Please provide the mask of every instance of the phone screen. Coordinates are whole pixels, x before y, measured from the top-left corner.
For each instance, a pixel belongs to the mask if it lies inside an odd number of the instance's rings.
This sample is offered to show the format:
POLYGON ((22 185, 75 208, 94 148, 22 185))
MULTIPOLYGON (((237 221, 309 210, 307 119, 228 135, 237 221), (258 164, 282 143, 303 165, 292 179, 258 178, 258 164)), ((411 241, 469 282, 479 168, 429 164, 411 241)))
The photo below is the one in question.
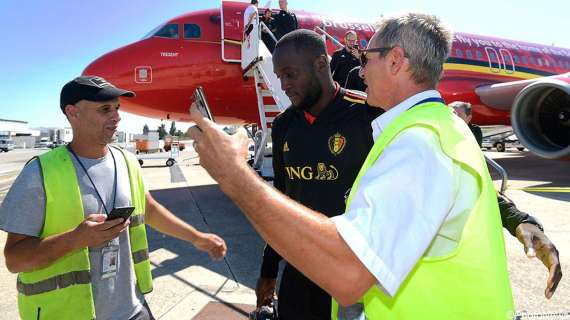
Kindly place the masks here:
POLYGON ((122 218, 126 220, 130 217, 133 212, 135 208, 133 207, 116 207, 108 214, 107 219, 108 220, 112 220, 120 218, 122 218))

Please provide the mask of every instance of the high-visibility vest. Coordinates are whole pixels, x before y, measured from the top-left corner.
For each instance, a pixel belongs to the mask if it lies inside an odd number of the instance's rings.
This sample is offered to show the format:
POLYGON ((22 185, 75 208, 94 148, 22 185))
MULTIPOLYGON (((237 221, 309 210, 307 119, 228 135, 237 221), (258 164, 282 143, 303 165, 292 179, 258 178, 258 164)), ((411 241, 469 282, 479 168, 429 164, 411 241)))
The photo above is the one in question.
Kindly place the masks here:
MULTIPOLYGON (((19 314, 23 320, 51 319, 95 319, 95 310, 91 285, 90 265, 88 248, 86 247, 67 254, 48 266, 34 271, 19 273, 17 282, 19 314)), ((38 157, 43 179, 46 200, 45 211, 45 221, 39 238, 44 238, 66 232, 75 228, 85 219, 80 190, 74 166, 68 150, 62 146, 38 157)), ((121 151, 127 163, 130 183, 132 204, 135 208, 130 220, 129 235, 133 264, 139 290, 143 294, 152 291, 152 279, 144 220, 145 204, 145 195, 142 177, 135 157, 121 151)))
MULTIPOLYGON (((370 288, 361 299, 360 304, 368 320, 421 319, 486 319, 512 319, 514 307, 508 273, 503 235, 495 190, 483 156, 469 129, 459 118, 452 116, 452 111, 442 103, 430 102, 418 105, 403 113, 388 125, 375 143, 363 165, 353 185, 346 205, 349 209, 353 194, 357 192, 360 180, 394 138, 403 130, 414 127, 422 127, 431 130, 438 136, 443 152, 476 178, 479 193, 476 202, 467 219, 458 245, 453 252, 439 257, 422 257, 411 271, 393 298, 388 296, 375 285, 370 288)), ((340 308, 333 299, 332 319, 343 319, 344 308, 340 308)))

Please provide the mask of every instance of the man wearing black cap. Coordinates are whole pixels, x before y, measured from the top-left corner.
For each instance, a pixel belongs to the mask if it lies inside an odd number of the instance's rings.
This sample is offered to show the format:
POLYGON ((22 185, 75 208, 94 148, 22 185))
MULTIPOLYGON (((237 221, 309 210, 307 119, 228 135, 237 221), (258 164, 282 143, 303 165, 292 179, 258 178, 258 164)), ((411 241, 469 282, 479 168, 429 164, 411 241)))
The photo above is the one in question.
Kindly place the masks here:
POLYGON ((121 120, 118 111, 120 107, 119 97, 135 97, 133 92, 117 88, 102 78, 93 76, 82 76, 71 81, 62 88, 60 106, 73 128, 73 141, 67 146, 62 146, 41 155, 27 164, 11 188, 0 208, 0 229, 9 233, 5 248, 6 265, 10 271, 18 273, 18 301, 20 318, 28 319, 154 319, 142 295, 152 290, 152 280, 145 229, 145 223, 164 233, 190 242, 198 249, 209 253, 211 257, 218 259, 224 257, 226 250, 225 242, 218 235, 202 233, 179 219, 153 199, 144 187, 140 167, 132 155, 109 146, 121 120), (116 210, 131 211, 130 218, 111 219, 116 210))

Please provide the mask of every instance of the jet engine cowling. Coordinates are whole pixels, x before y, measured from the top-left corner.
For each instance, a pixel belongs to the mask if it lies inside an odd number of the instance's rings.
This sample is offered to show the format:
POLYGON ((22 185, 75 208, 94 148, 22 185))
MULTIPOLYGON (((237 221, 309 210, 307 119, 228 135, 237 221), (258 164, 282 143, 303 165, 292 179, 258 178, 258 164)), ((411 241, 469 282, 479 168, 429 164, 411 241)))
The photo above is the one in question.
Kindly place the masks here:
POLYGON ((532 152, 549 159, 556 159, 570 157, 570 73, 564 75, 542 79, 530 84, 522 89, 515 98, 511 112, 511 120, 512 126, 520 142, 532 152))

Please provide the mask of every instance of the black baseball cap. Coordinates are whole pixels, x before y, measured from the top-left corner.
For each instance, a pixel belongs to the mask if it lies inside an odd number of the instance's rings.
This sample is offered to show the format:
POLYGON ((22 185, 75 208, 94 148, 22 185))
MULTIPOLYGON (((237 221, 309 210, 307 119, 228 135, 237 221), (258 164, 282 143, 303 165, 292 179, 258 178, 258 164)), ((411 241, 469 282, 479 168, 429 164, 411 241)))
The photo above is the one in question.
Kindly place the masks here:
POLYGON ((134 97, 135 93, 134 92, 118 88, 113 85, 101 77, 97 76, 80 76, 69 82, 64 85, 61 91, 60 100, 60 108, 65 114, 65 107, 68 105, 73 105, 81 100, 96 101, 105 101, 112 100, 121 96, 128 97, 134 97))

